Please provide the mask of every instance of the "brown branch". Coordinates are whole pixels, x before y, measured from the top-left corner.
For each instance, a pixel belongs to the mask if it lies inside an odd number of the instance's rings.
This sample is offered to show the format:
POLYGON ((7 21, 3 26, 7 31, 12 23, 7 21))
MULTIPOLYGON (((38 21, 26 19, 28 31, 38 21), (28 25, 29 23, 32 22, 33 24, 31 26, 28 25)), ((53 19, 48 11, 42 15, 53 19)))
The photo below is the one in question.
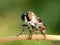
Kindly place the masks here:
MULTIPOLYGON (((20 35, 19 37, 15 36, 12 36, 0 38, 0 42, 12 41, 17 40, 28 40, 28 35, 20 35)), ((46 40, 59 40, 60 42, 60 35, 46 35, 46 40)), ((34 40, 39 39, 39 40, 44 38, 43 35, 33 35, 32 38, 34 40)))

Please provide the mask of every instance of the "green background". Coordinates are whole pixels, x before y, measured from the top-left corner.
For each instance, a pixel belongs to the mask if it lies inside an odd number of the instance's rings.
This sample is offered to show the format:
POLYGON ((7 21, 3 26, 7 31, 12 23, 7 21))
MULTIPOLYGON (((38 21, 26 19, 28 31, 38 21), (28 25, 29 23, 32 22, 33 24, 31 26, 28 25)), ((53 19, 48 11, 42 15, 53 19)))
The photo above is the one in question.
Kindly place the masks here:
MULTIPOLYGON (((21 30, 21 25, 23 22, 22 20, 21 22, 21 17, 19 16, 23 15, 21 14, 28 11, 32 11, 41 18, 41 20, 45 23, 47 27, 46 28, 46 34, 59 35, 60 35, 60 0, 0 0, 0 37, 14 36, 15 35, 19 34, 21 30)), ((35 40, 21 40, 19 41, 14 41, 4 42, 0 43, 0 45, 60 45, 60 41, 56 41, 42 40, 37 41, 35 40)), ((28 30, 26 28, 25 33, 26 34, 28 34, 28 30)))

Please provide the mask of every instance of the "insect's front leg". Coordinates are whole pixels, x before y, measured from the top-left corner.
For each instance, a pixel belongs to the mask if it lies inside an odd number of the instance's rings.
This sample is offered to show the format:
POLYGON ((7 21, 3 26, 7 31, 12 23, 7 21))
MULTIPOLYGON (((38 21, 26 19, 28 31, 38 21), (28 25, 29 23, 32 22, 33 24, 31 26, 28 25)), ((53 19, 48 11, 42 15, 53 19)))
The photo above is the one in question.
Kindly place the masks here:
POLYGON ((24 33, 24 27, 29 26, 27 24, 23 24, 22 27, 22 31, 16 36, 22 35, 20 34, 24 33))
POLYGON ((17 36, 17 37, 23 33, 24 31, 24 27, 22 25, 22 30, 17 36))

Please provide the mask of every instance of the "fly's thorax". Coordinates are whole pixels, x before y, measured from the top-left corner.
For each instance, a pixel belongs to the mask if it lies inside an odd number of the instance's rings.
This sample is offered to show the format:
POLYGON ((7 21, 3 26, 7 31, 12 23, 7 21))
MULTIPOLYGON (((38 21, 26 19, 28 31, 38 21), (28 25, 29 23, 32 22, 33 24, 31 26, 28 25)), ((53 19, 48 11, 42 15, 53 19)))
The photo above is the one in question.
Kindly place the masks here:
POLYGON ((28 14, 28 17, 31 21, 32 19, 32 14, 28 14))

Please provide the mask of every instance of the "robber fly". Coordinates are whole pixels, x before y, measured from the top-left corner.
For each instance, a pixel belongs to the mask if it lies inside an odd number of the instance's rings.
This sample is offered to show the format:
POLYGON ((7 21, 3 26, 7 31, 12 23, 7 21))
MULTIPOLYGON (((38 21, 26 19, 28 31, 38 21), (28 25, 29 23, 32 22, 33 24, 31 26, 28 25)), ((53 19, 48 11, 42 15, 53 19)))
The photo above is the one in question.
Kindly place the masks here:
POLYGON ((24 26, 26 26, 30 28, 29 33, 29 39, 31 39, 33 34, 34 33, 32 32, 37 30, 41 32, 44 37, 45 38, 46 38, 45 34, 46 26, 45 25, 39 17, 35 15, 32 11, 28 11, 27 13, 23 13, 21 16, 22 21, 24 21, 24 24, 22 26, 22 32, 16 36, 18 36, 21 35, 24 31, 24 26))

